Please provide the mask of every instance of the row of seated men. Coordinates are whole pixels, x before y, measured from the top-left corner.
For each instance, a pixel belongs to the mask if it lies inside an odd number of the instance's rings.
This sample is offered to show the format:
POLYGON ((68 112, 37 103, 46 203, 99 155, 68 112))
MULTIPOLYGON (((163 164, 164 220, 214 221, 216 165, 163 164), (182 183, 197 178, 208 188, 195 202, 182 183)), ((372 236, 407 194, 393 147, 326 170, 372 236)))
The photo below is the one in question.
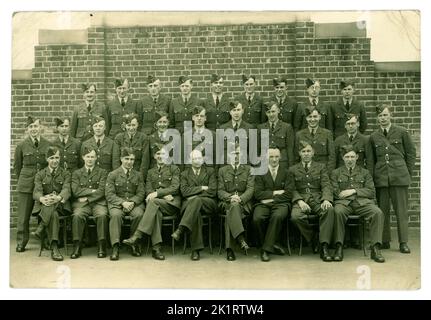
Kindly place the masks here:
MULTIPOLYGON (((148 95, 144 96, 142 100, 134 100, 130 93, 130 85, 127 79, 118 79, 114 80, 115 88, 115 96, 106 105, 96 99, 96 84, 82 84, 84 101, 79 104, 73 112, 71 119, 71 135, 83 141, 92 136, 91 127, 94 122, 94 117, 101 116, 106 120, 107 135, 113 139, 121 130, 122 115, 129 113, 137 113, 140 125, 139 130, 149 135, 154 131, 155 113, 162 111, 168 114, 169 123, 171 128, 176 128, 182 133, 184 121, 192 121, 192 109, 197 106, 203 106, 207 112, 207 128, 214 130, 231 120, 230 111, 230 103, 237 100, 242 106, 244 111, 243 120, 255 127, 267 121, 267 117, 263 99, 256 90, 257 84, 255 76, 242 76, 244 92, 232 99, 224 91, 224 79, 221 75, 212 74, 210 80, 210 92, 206 99, 200 99, 193 91, 193 80, 187 76, 181 76, 178 81, 180 93, 177 97, 172 98, 161 93, 162 85, 159 79, 153 76, 149 76, 147 82, 148 95)), ((367 118, 364 103, 355 96, 355 85, 353 81, 347 80, 340 82, 340 97, 335 101, 328 101, 320 96, 320 81, 306 78, 305 85, 307 97, 298 102, 287 94, 287 78, 277 78, 273 79, 274 93, 266 102, 273 101, 278 103, 280 111, 279 118, 284 122, 291 125, 296 132, 307 127, 306 116, 306 110, 318 109, 321 115, 320 126, 333 132, 336 137, 344 133, 345 113, 353 113, 358 115, 360 132, 364 133, 367 127, 367 118)))
MULTIPOLYGON (((21 224, 18 224, 17 245, 17 251, 20 252, 24 251, 25 245, 28 240, 28 221, 26 215, 27 214, 25 210, 31 210, 33 203, 33 194, 28 190, 32 191, 32 178, 34 181, 34 177, 31 176, 44 166, 45 159, 41 150, 50 144, 46 140, 40 137, 40 127, 39 120, 29 118, 28 125, 28 133, 31 136, 18 146, 15 155, 15 169, 17 170, 18 178, 18 189, 19 193, 18 212, 21 224), (27 223, 27 231, 26 229, 25 223, 27 223)), ((396 187, 391 189, 387 184, 392 179, 389 174, 389 179, 386 180, 386 186, 382 187, 389 190, 386 191, 392 196, 392 191, 400 195, 402 191, 407 189, 408 184, 403 188, 397 187, 406 182, 400 183, 403 177, 400 178, 400 174, 405 176, 407 174, 410 179, 410 168, 412 153, 414 154, 414 146, 408 146, 406 142, 411 142, 407 132, 401 128, 392 125, 390 132, 394 132, 401 135, 398 140, 393 140, 394 146, 384 140, 380 141, 376 140, 375 148, 382 148, 370 153, 375 154, 376 158, 374 167, 383 165, 386 170, 391 169, 392 161, 397 165, 396 174, 398 174, 396 187), (403 162, 406 158, 404 165, 406 170, 401 170, 400 162, 401 158, 403 162), (400 147, 408 156, 405 158, 401 157, 400 147), (381 163, 383 158, 384 163, 381 163), (381 150, 383 149, 388 150, 388 151, 381 150), (399 133, 396 132, 397 129, 399 133), (391 158, 389 158, 389 153, 391 158)), ((84 142, 81 150, 94 150, 96 163, 100 164, 104 158, 110 158, 108 157, 103 157, 99 150, 101 145, 103 144, 98 137, 103 137, 103 140, 110 138, 104 137, 104 119, 99 120, 93 125, 94 137, 89 140, 94 140, 94 144, 87 143, 88 141, 84 142)), ((313 124, 316 125, 318 131, 318 119, 320 115, 315 109, 307 117, 307 121, 309 125, 308 129, 311 135, 313 132, 313 124)), ((402 241, 407 238, 400 238, 402 237, 406 237, 407 227, 402 226, 399 230, 400 241, 400 250, 405 253, 409 252, 409 248, 407 246, 407 241, 402 241)), ((390 111, 388 106, 383 106, 377 110, 379 122, 381 118, 390 123, 390 111)), ((241 115, 242 108, 239 102, 237 105, 233 105, 231 111, 232 119, 232 125, 234 126, 235 117, 236 113, 241 115)), ((243 248, 247 248, 248 246, 245 241, 241 232, 230 232, 239 242, 243 248)), ((205 109, 201 107, 199 108, 194 108, 198 111, 195 115, 199 116, 195 120, 195 127, 199 122, 199 118, 204 124, 205 109)), ((352 116, 346 123, 346 129, 348 130, 352 127, 358 129, 357 120, 357 116, 352 116), (353 123, 348 121, 352 121, 353 118, 353 123)), ((278 107, 275 102, 271 107, 267 106, 267 110, 268 118, 271 120, 271 111, 275 111, 275 115, 277 116, 278 107)), ((162 256, 159 246, 154 240, 153 256, 158 257, 164 257, 162 256)), ((283 158, 282 148, 275 145, 280 154, 280 167, 285 168, 289 167, 289 171, 296 166, 290 166, 282 165, 281 161, 283 158)), ((383 138, 387 140, 388 131, 385 135, 385 129, 381 132, 376 132, 374 139, 378 139, 383 138), (377 135, 379 133, 382 135, 377 135)), ((227 251, 228 259, 234 259, 233 251, 229 248, 230 238, 226 240, 228 250, 227 251)), ((66 133, 68 128, 64 128, 68 124, 67 121, 60 122, 58 127, 61 134, 63 128, 66 133)), ((266 261, 268 257, 268 252, 271 252, 270 249, 262 249, 262 260, 266 261)), ((157 161, 157 151, 158 153, 161 145, 157 143, 153 145, 155 149, 154 156, 155 161, 157 161)), ((75 257, 79 256, 80 252, 79 239, 76 246, 74 254, 71 256, 75 257)), ((317 149, 312 140, 308 141, 306 139, 298 141, 304 141, 310 144, 313 150, 313 156, 317 149)), ((62 158, 63 164, 62 168, 66 168, 71 171, 71 166, 67 164, 67 156, 65 160, 62 154, 62 158)), ((327 172, 330 172, 328 163, 322 162, 320 158, 316 163, 321 162, 327 172)), ((301 156, 302 144, 298 142, 296 143, 298 155, 301 156)), ((100 241, 100 251, 102 257, 105 251, 103 241, 100 241)), ((193 254, 194 258, 199 257, 198 252, 200 250, 193 250, 193 254)), ((64 145, 68 143, 60 137, 57 142, 59 142, 64 145)), ((301 212, 308 211, 307 206, 300 206, 301 212)), ((380 175, 382 170, 376 171, 374 177, 376 181, 376 176, 380 175)), ((359 159, 359 148, 354 147, 356 156, 357 154, 359 159)), ((58 252, 53 250, 53 256, 59 258, 58 252)), ((138 153, 133 149, 134 163, 136 158, 135 153, 138 153)), ((111 165, 107 171, 111 171, 113 167, 112 162, 111 165)), ((242 186, 247 185, 246 181, 242 181, 242 186)), ((118 258, 118 254, 113 254, 114 259, 118 258)), ((296 199, 295 204, 303 203, 296 199)), ((164 115, 165 121, 168 124, 168 119, 164 115)), ((399 206, 394 209, 401 211, 399 206)), ((269 121, 269 126, 271 131, 271 121, 269 121)), ((326 202, 324 208, 328 209, 326 202)), ((297 140, 300 133, 299 131, 297 134, 297 140)), ((85 155, 81 152, 82 159, 85 155)), ((141 172, 141 177, 146 176, 141 172)), ((134 126, 136 132, 137 124, 134 126)), ((369 143, 372 149, 373 144, 369 143)), ((388 237, 387 232, 384 237, 388 237)), ((326 248, 323 244, 321 248, 326 248)), ((131 247, 135 248, 134 243, 131 247)), ((66 135, 67 138, 72 139, 71 138, 66 135)), ((343 151, 339 154, 343 155, 343 151)), ((361 166, 359 162, 357 166, 361 166)), ((147 183, 149 177, 147 175, 147 183)), ((307 192, 311 192, 310 188, 307 192)), ((177 237, 175 233, 173 237, 177 237)), ((341 257, 339 253, 337 257, 341 257)), ((83 199, 86 201, 88 201, 88 199, 83 199)), ((228 231, 227 234, 231 235, 228 231)), ((306 236, 307 239, 311 238, 306 236)), ((133 119, 134 122, 137 119, 133 119)), ((405 211, 403 214, 407 214, 405 211)), ((291 217, 294 217, 293 213, 291 217)), ((278 250, 277 248, 272 250, 278 250)), ((240 196, 237 200, 241 198, 240 196)), ((77 228, 82 231, 82 229, 77 228)), ((399 218, 398 213, 397 216, 399 218)), ((181 231, 177 232, 181 233, 181 231)), ((325 254, 323 254, 324 258, 325 254)), ((126 129, 127 131, 127 124, 126 129)))

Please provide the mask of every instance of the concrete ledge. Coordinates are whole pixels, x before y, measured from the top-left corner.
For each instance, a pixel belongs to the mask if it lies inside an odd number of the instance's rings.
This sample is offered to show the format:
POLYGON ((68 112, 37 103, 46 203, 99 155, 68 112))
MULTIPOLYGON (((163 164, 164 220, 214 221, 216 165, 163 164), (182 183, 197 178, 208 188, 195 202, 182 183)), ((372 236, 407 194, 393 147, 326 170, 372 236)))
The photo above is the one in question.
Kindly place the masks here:
POLYGON ((43 45, 46 44, 87 44, 88 40, 88 32, 85 28, 85 30, 39 30, 39 44, 43 45))
POLYGON ((315 23, 315 38, 366 38, 366 21, 359 21, 358 22, 344 23, 315 23))
POLYGON ((12 70, 12 80, 31 80, 32 78, 32 70, 30 69, 26 70, 12 70))
POLYGON ((380 72, 420 72, 421 70, 421 62, 419 61, 396 61, 392 62, 375 62, 375 71, 380 72))

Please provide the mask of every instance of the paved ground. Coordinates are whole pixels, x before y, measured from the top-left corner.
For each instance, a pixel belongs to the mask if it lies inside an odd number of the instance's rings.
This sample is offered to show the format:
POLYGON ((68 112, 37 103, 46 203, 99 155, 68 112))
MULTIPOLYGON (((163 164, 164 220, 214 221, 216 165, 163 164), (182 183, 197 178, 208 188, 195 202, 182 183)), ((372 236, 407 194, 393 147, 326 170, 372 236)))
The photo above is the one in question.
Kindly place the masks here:
POLYGON ((166 261, 156 261, 149 256, 133 257, 123 249, 119 261, 113 262, 107 259, 96 259, 96 247, 84 249, 82 257, 73 261, 67 256, 63 262, 55 262, 50 259, 49 252, 45 251, 42 256, 38 258, 38 243, 32 239, 24 253, 15 253, 15 241, 11 239, 10 250, 10 285, 14 288, 56 288, 61 287, 84 288, 176 288, 241 289, 420 289, 420 240, 418 230, 412 230, 409 244, 413 254, 407 255, 398 252, 395 241, 392 249, 382 251, 387 263, 379 264, 362 255, 362 250, 352 249, 345 249, 345 260, 340 263, 323 263, 317 255, 313 255, 308 248, 304 248, 303 256, 298 256, 296 249, 291 256, 272 256, 271 262, 265 263, 260 261, 257 249, 253 248, 247 257, 237 252, 237 261, 227 262, 224 254, 220 255, 216 251, 212 256, 207 249, 202 252, 200 261, 192 262, 189 257, 189 252, 183 256, 180 247, 174 257, 165 246, 166 261))

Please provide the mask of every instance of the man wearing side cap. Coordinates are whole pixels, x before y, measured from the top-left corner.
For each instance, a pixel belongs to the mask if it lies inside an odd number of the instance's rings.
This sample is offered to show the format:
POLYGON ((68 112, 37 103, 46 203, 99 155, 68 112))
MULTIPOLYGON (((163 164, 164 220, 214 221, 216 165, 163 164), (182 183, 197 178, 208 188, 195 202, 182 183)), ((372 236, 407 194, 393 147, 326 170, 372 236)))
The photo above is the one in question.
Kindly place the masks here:
POLYGON ((206 111, 206 119, 207 117, 206 126, 211 130, 215 130, 221 126, 222 124, 227 123, 230 119, 229 99, 226 94, 223 93, 223 87, 224 79, 221 75, 213 74, 211 76, 211 92, 203 102, 203 106, 206 111))
POLYGON ((93 133, 93 137, 85 141, 82 145, 81 150, 85 148, 88 149, 92 149, 96 150, 97 158, 96 165, 108 172, 112 171, 120 166, 120 154, 118 145, 112 139, 104 135, 105 129, 105 122, 104 118, 100 117, 95 117, 93 127, 92 125, 93 133))
POLYGON ((150 134, 148 138, 149 142, 150 156, 150 164, 149 168, 153 168, 157 162, 155 155, 159 149, 158 145, 166 145, 171 141, 167 135, 167 131, 170 125, 169 116, 166 112, 162 111, 157 111, 154 118, 156 123, 154 125, 156 130, 151 134, 150 134))
POLYGON ((339 89, 340 88, 342 96, 332 105, 332 109, 331 113, 333 118, 332 121, 333 125, 334 137, 335 138, 345 133, 344 129, 348 114, 356 114, 359 122, 359 131, 363 134, 367 127, 367 118, 364 103, 358 99, 354 95, 355 90, 354 87, 354 82, 348 80, 340 81, 339 89))
POLYGON ((156 144, 157 150, 155 157, 157 162, 155 167, 149 170, 146 183, 146 208, 143 216, 136 230, 129 239, 123 240, 123 243, 130 246, 136 245, 137 241, 142 238, 144 234, 149 235, 151 239, 152 247, 152 257, 157 260, 164 260, 165 258, 162 252, 162 236, 161 232, 163 216, 174 216, 178 214, 181 208, 180 183, 180 169, 175 165, 167 164, 168 153, 164 145, 156 144))
POLYGON ((333 261, 343 261, 343 246, 345 235, 345 226, 349 215, 353 214, 369 221, 371 244, 372 244, 371 255, 371 259, 379 263, 386 262, 380 251, 382 240, 383 225, 384 219, 383 214, 379 207, 375 204, 375 190, 372 177, 368 170, 356 165, 358 158, 353 145, 343 145, 340 150, 343 156, 344 165, 336 169, 332 172, 330 177, 334 192, 335 203, 334 210, 335 214, 334 235, 334 242, 336 247, 333 261))
POLYGON ((60 166, 71 173, 77 169, 82 166, 82 159, 80 155, 81 143, 80 139, 73 138, 70 134, 70 123, 69 118, 65 117, 55 118, 56 130, 58 131, 58 135, 52 143, 59 148, 61 152, 60 166))
POLYGON ((16 252, 24 252, 29 239, 29 222, 34 202, 33 197, 34 181, 36 173, 47 166, 45 155, 50 144, 50 142, 41 136, 41 124, 39 118, 27 117, 25 125, 27 137, 16 146, 14 157, 14 169, 17 179, 17 190, 18 194, 17 213, 18 217, 17 226, 17 243, 16 252))
POLYGON ((154 123, 156 122, 155 116, 156 112, 161 111, 171 115, 171 97, 160 93, 162 88, 162 84, 159 78, 152 75, 149 75, 147 79, 147 85, 148 95, 144 96, 141 102, 142 106, 142 118, 138 120, 141 124, 142 130, 146 135, 149 135, 155 131, 154 123))
POLYGON ((308 127, 297 132, 296 133, 296 139, 295 144, 296 152, 299 152, 298 146, 300 141, 306 141, 312 145, 314 152, 313 161, 322 163, 327 166, 328 172, 330 172, 335 169, 336 158, 335 157, 335 151, 332 131, 321 127, 320 126, 321 115, 318 108, 311 110, 309 109, 305 109, 306 119, 308 127))
POLYGON ((187 76, 180 76, 178 82, 181 94, 172 100, 171 104, 170 117, 171 125, 182 133, 183 133, 184 129, 184 121, 192 121, 192 111, 193 107, 197 106, 202 104, 200 100, 196 95, 192 93, 193 83, 191 77, 187 76))
POLYGON ((313 252, 317 253, 319 248, 318 243, 320 243, 320 258, 325 262, 331 262, 332 258, 328 250, 329 243, 331 242, 334 223, 334 211, 332 206, 333 196, 333 191, 326 166, 313 160, 314 152, 312 145, 306 141, 299 141, 298 146, 298 150, 301 161, 288 170, 288 179, 291 183, 292 197, 292 205, 291 220, 298 228, 308 243, 312 243, 313 252), (318 236, 309 222, 309 215, 317 215, 319 223, 319 232, 318 236))
POLYGON ((97 101, 96 100, 96 83, 87 83, 85 84, 81 84, 81 88, 83 92, 84 101, 77 106, 73 112, 72 117, 70 128, 70 132, 71 136, 76 138, 82 141, 82 142, 87 140, 93 135, 92 126, 93 126, 95 117, 101 117, 108 121, 108 114, 105 105, 97 101))
POLYGON ((288 96, 287 91, 287 79, 283 77, 284 78, 274 78, 273 81, 274 93, 271 98, 271 101, 275 101, 278 105, 280 110, 279 117, 284 123, 290 124, 293 129, 295 116, 297 109, 297 102, 293 99, 288 96))
POLYGON ((72 204, 73 215, 72 216, 72 231, 74 246, 71 259, 75 259, 80 258, 83 244, 82 241, 84 229, 87 222, 88 216, 92 215, 95 219, 98 242, 98 249, 97 258, 106 258, 106 241, 108 230, 108 210, 105 195, 105 189, 107 174, 105 170, 96 165, 97 158, 96 149, 89 147, 83 147, 81 153, 84 163, 83 167, 72 173, 72 193, 74 200, 72 204))
POLYGON ((242 75, 242 83, 244 87, 244 92, 234 99, 242 105, 244 112, 243 120, 251 124, 256 127, 259 124, 265 122, 265 113, 263 109, 263 100, 260 95, 256 91, 256 77, 253 75, 242 75))
POLYGON ((70 215, 71 209, 69 201, 71 194, 71 175, 69 171, 60 166, 60 149, 55 146, 50 146, 46 153, 46 159, 48 166, 37 173, 35 179, 35 185, 33 193, 33 197, 35 201, 32 214, 39 216, 40 222, 36 231, 32 233, 36 238, 41 239, 46 231, 47 233, 51 251, 51 258, 55 261, 62 261, 63 257, 58 248, 58 244, 60 227, 59 216, 70 215))
MULTIPOLYGON (((143 177, 139 172, 133 169, 135 158, 134 149, 127 147, 121 148, 121 166, 117 169, 109 173, 106 182, 105 193, 110 216, 109 227, 110 239, 112 247, 112 253, 109 259, 113 261, 119 260, 119 249, 123 219, 126 215, 131 217, 130 235, 135 232, 142 217, 145 207, 145 187, 143 177)), ((132 246, 132 256, 141 256, 139 244, 132 246)))
POLYGON ((372 150, 372 159, 367 167, 373 174, 378 204, 385 217, 382 248, 386 250, 390 248, 391 235, 390 231, 390 204, 392 203, 397 219, 399 249, 401 253, 410 253, 410 249, 408 246, 408 186, 410 185, 413 174, 416 156, 416 151, 415 146, 408 131, 404 128, 391 123, 392 115, 390 106, 384 104, 376 107, 377 117, 379 127, 370 135, 370 146, 372 150))
POLYGON ((298 131, 307 127, 307 123, 306 118, 310 111, 317 109, 321 116, 319 123, 319 127, 327 129, 331 131, 333 130, 332 115, 331 108, 328 102, 326 102, 323 98, 319 96, 320 92, 320 81, 307 78, 305 82, 307 90, 307 96, 302 102, 298 102, 298 106, 297 111, 295 115, 294 126, 295 131, 298 131))
POLYGON ((142 111, 142 107, 139 101, 133 100, 129 93, 130 87, 129 83, 127 79, 115 79, 114 83, 116 95, 107 105, 107 110, 108 118, 106 122, 107 131, 107 136, 114 140, 117 134, 122 132, 122 117, 126 114, 134 113, 138 115, 138 119, 141 117, 140 114, 142 111))

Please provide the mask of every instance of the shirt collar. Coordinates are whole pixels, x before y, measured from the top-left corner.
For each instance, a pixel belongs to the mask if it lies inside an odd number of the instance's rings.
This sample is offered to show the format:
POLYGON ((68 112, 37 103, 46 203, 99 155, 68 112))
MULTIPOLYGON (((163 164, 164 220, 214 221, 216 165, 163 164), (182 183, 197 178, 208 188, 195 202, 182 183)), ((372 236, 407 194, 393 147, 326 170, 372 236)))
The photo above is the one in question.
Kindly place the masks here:
POLYGON ((238 123, 238 127, 242 126, 241 125, 242 120, 240 118, 240 120, 236 122, 232 119, 232 126, 235 127, 235 124, 238 123))
POLYGON ((102 136, 97 138, 94 136, 95 141, 98 142, 96 141, 100 140, 100 144, 102 144, 104 140, 105 136, 105 135, 102 136))
POLYGON ((270 171, 278 172, 279 166, 278 164, 277 166, 273 168, 274 167, 268 166, 268 167, 270 171))
POLYGON ((190 94, 186 96, 182 95, 180 96, 182 96, 182 100, 185 101, 183 100, 187 98, 188 101, 190 101, 191 96, 191 92, 190 94))
POLYGON ((352 96, 350 99, 347 99, 343 98, 343 100, 344 106, 348 101, 351 106, 353 99, 353 98, 352 96))
POLYGON ((39 144, 40 140, 40 136, 38 136, 35 138, 34 138, 30 136, 29 136, 33 143, 34 145, 36 139, 37 140, 39 144))
POLYGON ((220 101, 223 95, 223 93, 218 94, 212 93, 212 96, 215 103, 215 101, 217 97, 218 97, 220 101))
MULTIPOLYGON (((312 162, 311 160, 308 164, 308 167, 310 167, 312 163, 312 162)), ((303 167, 305 168, 305 162, 303 162, 301 161, 303 167)))
POLYGON ((315 134, 316 132, 317 134, 317 129, 320 127, 312 128, 308 127, 308 129, 311 135, 312 131, 313 129, 315 134))
POLYGON ((279 121, 279 119, 276 119, 276 121, 272 122, 268 120, 270 127, 272 123, 273 125, 274 123, 274 127, 276 127, 279 121))
POLYGON ((88 172, 89 169, 91 172, 92 172, 94 168, 95 167, 91 168, 90 168, 84 165, 85 170, 88 172))
POLYGON ((245 93, 245 95, 248 101, 249 97, 252 101, 253 100, 255 93, 254 92, 251 94, 245 93))
POLYGON ((385 127, 387 128, 380 127, 382 132, 383 132, 385 128, 387 130, 388 133, 391 127, 391 125, 390 123, 388 127, 385 127))
POLYGON ((129 169, 127 169, 122 166, 121 167, 123 170, 124 174, 127 174, 128 170, 129 169))
POLYGON ((126 98, 120 98, 122 97, 117 96, 118 99, 121 105, 121 100, 124 99, 124 100, 126 104, 128 100, 128 96, 124 97, 126 98))
POLYGON ((319 97, 314 98, 310 97, 309 98, 309 99, 311 106, 314 99, 316 102, 317 105, 319 102, 319 97))
POLYGON ((192 169, 195 175, 199 175, 201 168, 199 168, 197 169, 192 167, 192 169))

